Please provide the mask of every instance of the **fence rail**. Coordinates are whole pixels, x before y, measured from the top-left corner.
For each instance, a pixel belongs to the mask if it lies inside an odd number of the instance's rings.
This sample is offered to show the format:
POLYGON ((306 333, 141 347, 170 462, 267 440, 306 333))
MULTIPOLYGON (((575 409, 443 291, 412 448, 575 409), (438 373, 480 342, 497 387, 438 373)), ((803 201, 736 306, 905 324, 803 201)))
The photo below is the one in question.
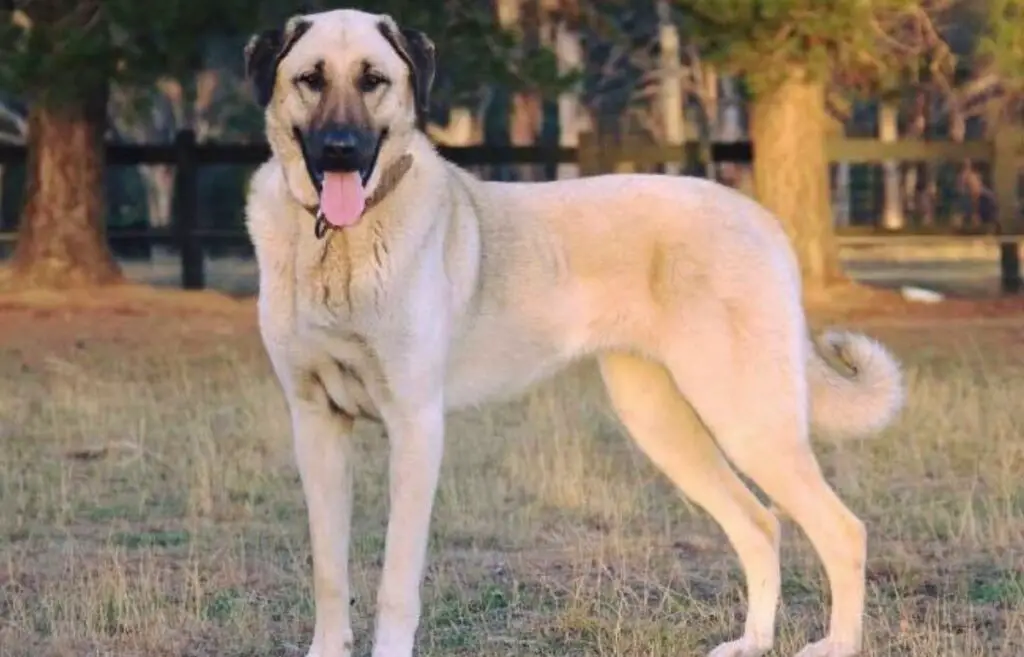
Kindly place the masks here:
MULTIPOLYGON (((1020 166, 1024 156, 1024 129, 1014 128, 1002 131, 991 140, 957 142, 908 140, 882 143, 876 139, 837 138, 826 142, 830 162, 877 163, 885 161, 954 162, 969 160, 987 162, 992 172, 992 191, 996 201, 998 235, 953 234, 948 231, 890 231, 877 226, 867 230, 845 227, 837 229, 842 242, 863 244, 905 239, 933 242, 961 239, 985 239, 1000 245, 1003 286, 1005 290, 1020 290, 1021 278, 1017 244, 1024 241, 1024 226, 1019 203, 1020 166)), ((118 231, 109 235, 111 240, 138 240, 177 246, 181 261, 181 284, 186 290, 205 287, 204 244, 212 242, 243 243, 249 240, 244 230, 212 230, 199 227, 199 168, 208 165, 258 166, 270 156, 268 144, 197 143, 193 131, 184 130, 169 145, 108 144, 106 154, 107 166, 172 165, 176 168, 174 215, 170 230, 118 231)), ((638 139, 600 139, 587 135, 577 148, 548 146, 526 147, 500 146, 438 147, 440 154, 460 166, 550 165, 577 164, 584 175, 614 171, 622 162, 645 170, 671 163, 751 163, 754 149, 750 142, 716 143, 689 142, 680 146, 654 144, 638 139)), ((1 144, 0 166, 23 164, 27 154, 24 146, 1 144)), ((0 243, 14 240, 14 233, 0 233, 0 243)))

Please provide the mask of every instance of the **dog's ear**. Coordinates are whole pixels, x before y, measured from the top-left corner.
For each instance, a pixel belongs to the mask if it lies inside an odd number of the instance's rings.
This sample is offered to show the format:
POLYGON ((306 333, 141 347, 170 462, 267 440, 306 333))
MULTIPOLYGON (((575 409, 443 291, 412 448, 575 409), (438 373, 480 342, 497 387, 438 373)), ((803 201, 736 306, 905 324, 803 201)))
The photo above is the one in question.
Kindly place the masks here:
POLYGON ((425 33, 412 29, 401 29, 396 33, 393 27, 387 22, 382 22, 377 25, 381 33, 407 65, 409 67, 418 126, 422 131, 425 127, 429 113, 430 94, 436 71, 436 49, 433 43, 425 33))
POLYGON ((401 33, 408 46, 408 53, 415 86, 414 90, 418 113, 425 121, 429 111, 430 95, 436 71, 436 48, 434 44, 424 32, 413 29, 402 29, 401 33))
POLYGON ((261 108, 265 108, 272 98, 278 65, 302 35, 311 27, 312 23, 299 17, 294 17, 288 21, 284 30, 276 29, 265 30, 251 37, 244 50, 245 62, 245 74, 252 87, 255 99, 261 108))
POLYGON ((261 108, 265 108, 272 97, 278 58, 283 39, 281 29, 269 29, 253 35, 248 42, 244 50, 245 66, 245 74, 251 86, 256 101, 261 108))

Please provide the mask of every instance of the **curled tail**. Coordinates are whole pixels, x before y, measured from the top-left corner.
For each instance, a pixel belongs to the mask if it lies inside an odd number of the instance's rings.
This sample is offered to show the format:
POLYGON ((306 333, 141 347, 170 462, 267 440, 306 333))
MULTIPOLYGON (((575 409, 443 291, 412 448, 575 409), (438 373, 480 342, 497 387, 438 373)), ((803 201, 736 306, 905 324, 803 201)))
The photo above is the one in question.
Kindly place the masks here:
POLYGON ((865 437, 878 432, 891 423, 902 409, 904 402, 904 382, 899 362, 884 346, 866 335, 843 331, 829 331, 819 336, 817 349, 810 345, 807 371, 810 394, 811 423, 814 428, 833 438, 865 437), (843 364, 850 374, 843 373, 838 365, 834 365, 822 354, 827 354, 843 364))

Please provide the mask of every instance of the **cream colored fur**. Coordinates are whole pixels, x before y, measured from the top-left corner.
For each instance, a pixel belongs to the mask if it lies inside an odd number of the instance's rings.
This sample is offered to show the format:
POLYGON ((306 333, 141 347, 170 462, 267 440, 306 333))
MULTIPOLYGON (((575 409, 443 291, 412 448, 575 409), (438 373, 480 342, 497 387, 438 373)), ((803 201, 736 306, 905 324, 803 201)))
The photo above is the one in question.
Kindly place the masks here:
POLYGON ((879 431, 897 415, 903 400, 900 368, 883 346, 861 335, 837 331, 824 336, 820 349, 833 352, 856 372, 845 376, 819 356, 805 325, 798 268, 777 220, 752 200, 723 186, 700 179, 650 175, 611 175, 548 183, 485 183, 442 159, 414 125, 408 67, 374 26, 382 18, 350 10, 307 16, 314 24, 281 62, 274 99, 267 108, 268 135, 275 155, 253 176, 246 214, 260 269, 259 315, 261 334, 290 408, 298 466, 308 507, 314 571, 316 618, 311 657, 348 657, 353 646, 349 614, 348 553, 352 471, 350 436, 354 417, 369 416, 383 421, 390 443, 390 508, 373 652, 374 657, 410 657, 420 616, 419 595, 447 411, 514 395, 578 358, 597 357, 612 401, 629 434, 668 478, 719 522, 739 556, 748 581, 748 612, 742 637, 711 650, 712 657, 756 657, 772 647, 779 592, 778 522, 733 472, 733 466, 751 478, 806 532, 825 565, 831 586, 832 613, 828 636, 800 651, 799 657, 848 657, 861 648, 866 530, 825 482, 810 446, 809 425, 843 437, 879 431), (370 59, 392 77, 394 85, 365 102, 376 124, 391 129, 377 171, 406 151, 415 157, 408 175, 354 227, 316 239, 311 215, 300 204, 316 199, 287 126, 301 123, 311 101, 296 98, 288 79, 317 57, 325 60, 332 80, 342 80, 355 61, 370 59))

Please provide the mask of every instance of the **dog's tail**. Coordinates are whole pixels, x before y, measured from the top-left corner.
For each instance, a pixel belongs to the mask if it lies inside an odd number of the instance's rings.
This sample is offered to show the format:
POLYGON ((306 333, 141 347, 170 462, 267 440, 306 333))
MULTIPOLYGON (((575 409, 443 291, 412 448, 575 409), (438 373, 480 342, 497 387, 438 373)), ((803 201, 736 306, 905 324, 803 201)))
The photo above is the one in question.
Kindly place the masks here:
POLYGON ((904 382, 899 362, 884 346, 866 335, 843 331, 827 331, 818 338, 817 345, 809 345, 808 372, 811 424, 817 430, 834 439, 864 437, 877 433, 891 423, 902 409, 904 402, 904 382), (826 359, 823 353, 835 358, 850 371, 848 375, 826 359))

